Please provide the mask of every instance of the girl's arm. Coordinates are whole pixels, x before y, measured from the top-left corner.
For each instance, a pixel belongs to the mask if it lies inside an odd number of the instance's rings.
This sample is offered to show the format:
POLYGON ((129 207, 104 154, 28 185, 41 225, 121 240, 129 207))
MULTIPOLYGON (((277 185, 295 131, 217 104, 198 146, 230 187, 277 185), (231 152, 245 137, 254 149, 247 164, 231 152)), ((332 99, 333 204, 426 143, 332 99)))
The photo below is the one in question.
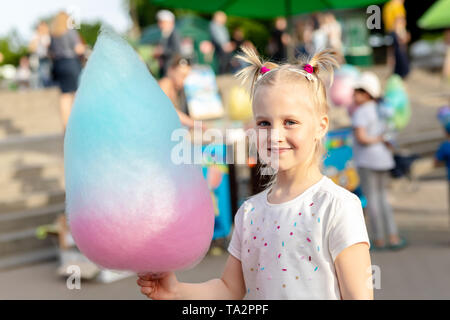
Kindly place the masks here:
POLYGON ((360 144, 364 145, 368 145, 380 142, 384 141, 383 140, 382 136, 378 136, 372 137, 367 134, 367 132, 364 127, 355 127, 354 130, 355 137, 360 144))
POLYGON ((178 115, 181 123, 189 128, 193 128, 194 126, 194 120, 185 113, 180 110, 176 108, 175 108, 178 115))
POLYGON ((343 300, 352 299, 369 300, 373 300, 373 294, 372 275, 370 254, 366 243, 357 243, 343 250, 336 258, 334 262, 340 288, 341 296, 343 300))
POLYGON ((201 283, 187 283, 179 282, 173 272, 168 273, 161 279, 152 279, 150 275, 145 275, 139 276, 137 283, 141 288, 141 292, 151 299, 168 299, 195 300, 199 299, 204 300, 233 300, 242 299, 245 294, 245 284, 242 271, 241 262, 233 256, 231 254, 228 259, 223 273, 221 279, 214 279, 201 283))
POLYGON ((174 106, 179 118, 182 125, 186 126, 189 128, 193 128, 194 126, 194 120, 185 113, 181 111, 176 107, 177 101, 176 92, 175 94, 173 86, 168 78, 163 78, 158 81, 159 86, 171 101, 174 106))
POLYGON ((188 300, 204 299, 211 300, 241 300, 245 295, 245 284, 243 276, 241 263, 238 259, 231 255, 229 255, 224 271, 220 279, 213 279, 203 283, 193 284, 195 283, 179 283, 177 290, 177 299, 188 300))

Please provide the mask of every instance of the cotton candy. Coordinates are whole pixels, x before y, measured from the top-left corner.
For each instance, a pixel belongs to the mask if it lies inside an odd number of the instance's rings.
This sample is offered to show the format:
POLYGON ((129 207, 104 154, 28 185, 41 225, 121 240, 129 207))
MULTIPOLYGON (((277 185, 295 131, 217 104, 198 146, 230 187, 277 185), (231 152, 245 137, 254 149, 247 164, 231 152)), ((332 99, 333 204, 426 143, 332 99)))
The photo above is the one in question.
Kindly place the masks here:
POLYGON ((353 102, 354 84, 360 73, 357 68, 351 65, 345 64, 341 66, 341 68, 336 71, 333 83, 329 90, 329 95, 332 102, 336 107, 342 107, 349 108, 353 102))
POLYGON ((92 261, 105 268, 139 272, 163 272, 191 268, 201 261, 208 250, 214 230, 214 213, 209 191, 199 165, 189 164, 176 165, 171 159, 172 150, 180 141, 171 141, 171 133, 182 126, 172 104, 132 48, 122 39, 111 31, 103 30, 83 71, 64 139, 64 155, 66 194, 66 212, 71 233, 80 251, 92 261))

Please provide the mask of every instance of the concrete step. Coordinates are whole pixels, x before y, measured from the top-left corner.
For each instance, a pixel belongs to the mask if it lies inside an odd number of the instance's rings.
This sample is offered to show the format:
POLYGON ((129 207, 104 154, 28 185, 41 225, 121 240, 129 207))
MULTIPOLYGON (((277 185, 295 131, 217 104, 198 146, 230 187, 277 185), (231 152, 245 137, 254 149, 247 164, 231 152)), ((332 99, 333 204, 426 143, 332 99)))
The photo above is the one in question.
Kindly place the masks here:
POLYGON ((13 212, 0 214, 0 269, 15 267, 34 262, 39 262, 55 258, 57 254, 58 243, 56 237, 48 237, 44 239, 38 239, 36 232, 39 226, 53 223, 56 219, 58 215, 64 212, 64 204, 59 203, 51 206, 20 212, 13 212))
POLYGON ((9 168, 6 168, 6 164, 2 166, 2 171, 0 171, 0 183, 5 182, 13 182, 16 180, 25 180, 39 176, 64 176, 63 168, 64 169, 63 163, 60 159, 51 161, 50 158, 48 161, 44 162, 41 161, 32 163, 33 164, 19 163, 11 164, 9 168))
POLYGON ((18 212, 13 212, 0 214, 0 235, 26 229, 35 228, 41 225, 53 223, 58 215, 65 212, 65 203, 57 203, 49 206, 40 208, 36 208, 24 211, 18 212))
POLYGON ((52 134, 45 134, 33 136, 24 136, 20 134, 14 135, 9 136, 0 140, 0 152, 11 151, 19 152, 24 151, 34 151, 39 153, 50 154, 54 154, 62 156, 63 152, 63 140, 64 136, 60 133, 54 133, 52 134))
POLYGON ((64 189, 63 146, 63 136, 60 134, 50 134, 30 137, 24 136, 10 136, 4 139, 0 139, 0 213, 7 213, 17 211, 23 211, 37 207, 44 207, 51 204, 60 203, 64 203, 65 194, 64 189))
POLYGON ((41 192, 37 192, 29 194, 25 196, 11 198, 9 201, 4 201, 0 203, 0 215, 4 214, 8 214, 12 212, 17 212, 24 211, 35 208, 44 207, 55 204, 60 204, 65 202, 65 191, 61 189, 50 190, 52 191, 41 192))
POLYGON ((50 260, 54 260, 58 258, 58 248, 54 245, 46 248, 38 249, 30 252, 20 253, 15 254, 3 257, 0 257, 0 270, 6 270, 19 267, 30 264, 35 263, 39 263, 50 260))
POLYGON ((401 132, 398 137, 397 142, 400 148, 401 149, 405 149, 411 152, 411 153, 415 153, 425 157, 428 156, 433 156, 437 150, 439 146, 445 139, 444 132, 442 128, 436 127, 438 128, 431 128, 417 132, 401 132))
POLYGON ((52 88, 48 89, 36 90, 12 91, 0 90, 0 100, 1 104, 0 113, 0 139, 6 138, 13 135, 30 136, 49 134, 62 133, 63 128, 59 112, 59 98, 60 94, 58 88, 52 88))
POLYGON ((40 192, 45 192, 55 190, 60 190, 64 189, 64 174, 62 168, 54 167, 48 168, 36 168, 36 170, 31 170, 23 174, 17 174, 10 179, 5 179, 7 180, 0 179, 0 189, 2 192, 0 195, 0 203, 10 201, 11 198, 19 196, 27 196, 33 193, 40 192))
POLYGON ((7 258, 19 254, 23 255, 32 253, 37 250, 48 249, 58 245, 55 238, 48 237, 44 239, 38 239, 36 235, 36 228, 30 228, 19 231, 16 231, 5 233, 0 234, 0 258, 7 258))

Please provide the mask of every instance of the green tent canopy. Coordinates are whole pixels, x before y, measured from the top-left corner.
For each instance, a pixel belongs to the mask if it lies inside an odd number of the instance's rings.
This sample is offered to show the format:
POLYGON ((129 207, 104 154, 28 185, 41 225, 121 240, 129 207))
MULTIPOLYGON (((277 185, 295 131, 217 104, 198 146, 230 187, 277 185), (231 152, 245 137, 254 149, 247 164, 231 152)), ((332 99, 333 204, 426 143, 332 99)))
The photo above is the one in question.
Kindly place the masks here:
MULTIPOLYGON (((179 33, 181 37, 188 37, 193 39, 197 42, 200 42, 204 40, 210 40, 209 30, 208 32, 209 21, 195 16, 186 16, 176 20, 176 29, 179 33)), ((140 40, 140 44, 156 44, 160 41, 161 37, 161 32, 157 24, 155 24, 145 28, 142 32, 140 40)))
POLYGON ((422 16, 418 21, 419 28, 427 29, 431 29, 450 28, 450 0, 439 0, 432 5, 422 16))
POLYGON ((361 8, 386 2, 386 0, 277 0, 268 1, 254 0, 149 0, 154 4, 167 7, 176 8, 191 9, 199 12, 208 13, 212 13, 216 11, 223 11, 229 15, 253 18, 271 19, 280 16, 288 16, 305 13, 336 9, 348 9, 361 8))

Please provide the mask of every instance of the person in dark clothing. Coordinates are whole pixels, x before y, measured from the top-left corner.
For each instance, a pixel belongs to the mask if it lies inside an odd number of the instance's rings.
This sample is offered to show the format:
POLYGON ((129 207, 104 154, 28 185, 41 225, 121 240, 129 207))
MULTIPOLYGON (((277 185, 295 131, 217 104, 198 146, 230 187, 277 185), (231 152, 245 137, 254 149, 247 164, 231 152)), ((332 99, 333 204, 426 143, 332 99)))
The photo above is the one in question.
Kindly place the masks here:
POLYGON ((65 12, 61 12, 56 15, 52 22, 50 31, 51 37, 51 41, 49 49, 49 54, 52 60, 53 68, 52 72, 54 80, 58 85, 62 93, 60 97, 60 109, 63 125, 65 130, 71 111, 75 93, 78 87, 78 82, 81 71, 81 64, 79 58, 85 51, 85 47, 81 41, 77 31, 72 29, 68 29, 69 16, 65 12))
POLYGON ((313 23, 311 19, 305 21, 301 21, 297 23, 296 28, 296 32, 298 37, 299 43, 296 47, 294 53, 295 58, 299 59, 297 58, 304 56, 308 56, 312 54, 314 50, 313 37, 313 23))
POLYGON ((29 45, 29 50, 37 57, 39 62, 37 71, 38 75, 38 85, 41 87, 47 87, 51 86, 52 82, 51 75, 51 61, 48 52, 51 41, 51 38, 48 25, 45 21, 41 21, 38 26, 34 36, 29 45))
POLYGON ((286 19, 284 17, 280 17, 275 20, 275 27, 272 32, 270 41, 268 51, 271 56, 271 60, 279 62, 284 62, 287 58, 287 46, 290 41, 290 36, 286 33, 287 23, 286 19))
POLYGON ((233 42, 230 41, 230 36, 228 30, 226 26, 227 17, 224 12, 218 11, 214 15, 212 20, 209 25, 209 30, 211 37, 212 42, 215 48, 216 55, 219 63, 219 68, 218 73, 221 74, 226 73, 229 71, 231 56, 231 54, 234 49, 233 42))
POLYGON ((180 53, 180 49, 181 39, 178 33, 175 29, 175 16, 170 11, 166 10, 160 10, 157 14, 158 26, 161 31, 161 38, 160 42, 156 48, 153 56, 159 60, 160 74, 159 73, 160 78, 164 77, 167 73, 170 62, 174 56, 180 53))
POLYGON ((389 34, 392 39, 392 45, 388 49, 388 65, 393 66, 393 73, 398 75, 404 79, 409 73, 410 69, 409 65, 408 50, 408 43, 410 39, 409 33, 406 29, 406 18, 400 16, 395 19, 394 30, 389 34))
POLYGON ((232 38, 232 40, 234 49, 232 53, 232 57, 230 63, 230 68, 231 73, 235 73, 243 67, 243 62, 239 59, 237 57, 241 52, 241 46, 250 42, 246 40, 245 39, 244 34, 242 28, 238 27, 233 31, 232 38))
POLYGON ((395 21, 395 28, 391 35, 393 42, 394 66, 393 72, 403 78, 404 78, 408 75, 410 70, 408 54, 407 49, 407 44, 409 41, 410 36, 406 29, 406 19, 403 17, 398 17, 395 21))

